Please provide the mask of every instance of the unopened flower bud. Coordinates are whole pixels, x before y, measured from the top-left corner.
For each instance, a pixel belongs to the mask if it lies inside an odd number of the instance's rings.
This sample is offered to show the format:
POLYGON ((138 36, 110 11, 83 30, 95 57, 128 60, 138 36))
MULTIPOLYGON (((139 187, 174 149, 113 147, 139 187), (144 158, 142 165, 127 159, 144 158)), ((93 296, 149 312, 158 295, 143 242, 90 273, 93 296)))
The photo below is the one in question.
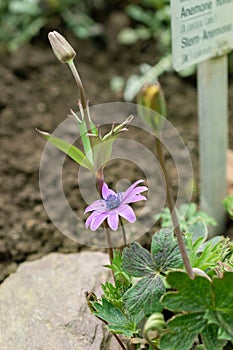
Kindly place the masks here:
POLYGON ((138 112, 141 117, 150 127, 155 133, 159 132, 163 124, 164 118, 166 115, 166 104, 161 86, 158 82, 153 84, 145 84, 142 88, 138 95, 138 112))
POLYGON ((68 63, 73 60, 76 55, 76 53, 69 43, 68 42, 62 35, 55 31, 48 33, 48 38, 52 47, 54 53, 60 62, 64 63, 68 63))
POLYGON ((153 84, 146 84, 144 85, 139 93, 138 98, 138 103, 139 103, 143 106, 151 109, 155 111, 161 115, 165 117, 166 115, 166 105, 164 96, 161 85, 157 82, 153 84))

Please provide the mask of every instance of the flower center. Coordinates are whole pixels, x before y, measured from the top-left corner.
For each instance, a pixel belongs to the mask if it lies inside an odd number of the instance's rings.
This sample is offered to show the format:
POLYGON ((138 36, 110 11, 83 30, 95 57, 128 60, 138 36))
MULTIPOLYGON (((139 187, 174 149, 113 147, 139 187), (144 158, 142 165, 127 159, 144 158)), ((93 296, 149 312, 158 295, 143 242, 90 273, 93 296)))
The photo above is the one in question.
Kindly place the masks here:
POLYGON ((121 201, 120 200, 120 194, 115 195, 111 194, 109 194, 105 200, 106 206, 107 209, 110 210, 117 208, 119 206, 121 201))

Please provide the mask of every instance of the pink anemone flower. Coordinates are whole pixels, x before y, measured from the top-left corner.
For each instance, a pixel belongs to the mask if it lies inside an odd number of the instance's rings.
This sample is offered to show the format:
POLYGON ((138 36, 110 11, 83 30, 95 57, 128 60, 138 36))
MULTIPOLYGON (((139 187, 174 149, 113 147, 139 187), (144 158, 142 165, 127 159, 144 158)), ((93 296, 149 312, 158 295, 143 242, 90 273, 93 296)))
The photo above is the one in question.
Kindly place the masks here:
POLYGON ((142 180, 138 180, 131 185, 125 192, 117 192, 117 193, 110 189, 106 183, 103 184, 102 191, 102 195, 103 199, 96 200, 90 205, 85 209, 85 214, 92 211, 91 215, 87 218, 86 223, 86 227, 91 229, 93 231, 97 230, 106 218, 109 226, 112 230, 116 231, 118 228, 119 219, 119 215, 128 221, 128 222, 133 223, 136 221, 136 217, 134 211, 128 204, 136 202, 143 200, 147 200, 145 196, 141 195, 141 193, 149 189, 145 186, 136 186, 144 181, 142 180))

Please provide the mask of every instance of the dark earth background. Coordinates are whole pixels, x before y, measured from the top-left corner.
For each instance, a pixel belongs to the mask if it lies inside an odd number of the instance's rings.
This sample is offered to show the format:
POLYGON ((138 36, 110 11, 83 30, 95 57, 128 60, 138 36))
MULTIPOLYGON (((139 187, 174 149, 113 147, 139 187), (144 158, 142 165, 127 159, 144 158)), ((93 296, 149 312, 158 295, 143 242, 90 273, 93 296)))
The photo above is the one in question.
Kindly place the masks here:
MULTIPOLYGON (((59 63, 53 54, 47 39, 48 31, 55 29, 66 35, 77 52, 76 62, 84 83, 89 100, 91 105, 107 102, 123 101, 122 95, 111 91, 109 83, 113 75, 121 75, 127 78, 132 74, 138 72, 138 65, 143 62, 154 65, 158 60, 155 41, 139 42, 131 47, 119 45, 116 40, 113 23, 109 19, 105 24, 106 33, 105 40, 82 40, 75 38, 69 33, 60 28, 44 28, 36 39, 31 43, 21 48, 13 55, 0 56, 0 127, 1 145, 0 162, 1 172, 0 221, 0 282, 16 269, 18 264, 27 260, 33 260, 54 251, 65 253, 75 252, 85 249, 95 249, 79 245, 66 237, 52 224, 43 207, 39 189, 39 173, 40 159, 46 142, 35 132, 36 128, 52 132, 67 115, 70 108, 76 109, 77 93, 76 87, 68 67, 59 63)), ((190 152, 194 166, 196 185, 198 181, 198 131, 196 81, 195 76, 183 79, 174 73, 165 73, 160 80, 163 87, 167 103, 169 120, 177 129, 184 140, 190 152)), ((75 209, 79 211, 84 210, 75 190, 77 171, 76 165, 71 161, 67 161, 68 166, 64 168, 65 191, 75 209)), ((229 79, 229 147, 233 150, 233 74, 231 73, 229 79)), ((117 167, 117 173, 121 175, 127 170, 127 177, 134 176, 134 169, 124 165, 117 167)), ((225 234, 232 235, 233 231, 232 223, 228 222, 225 234)), ((193 199, 198 200, 198 185, 193 199)), ((116 175, 116 170, 112 171, 112 178, 116 175)), ((113 13, 110 18, 115 18, 113 13)))

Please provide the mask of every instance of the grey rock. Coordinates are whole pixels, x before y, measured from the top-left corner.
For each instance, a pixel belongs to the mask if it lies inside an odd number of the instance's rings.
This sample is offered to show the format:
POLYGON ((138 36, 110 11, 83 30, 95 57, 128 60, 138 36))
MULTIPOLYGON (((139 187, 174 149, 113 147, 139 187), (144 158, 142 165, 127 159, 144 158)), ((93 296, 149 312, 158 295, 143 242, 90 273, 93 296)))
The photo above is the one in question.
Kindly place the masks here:
POLYGON ((119 348, 114 338, 110 339, 102 322, 95 318, 88 309, 84 295, 84 291, 93 291, 100 295, 100 284, 110 278, 109 270, 102 266, 108 263, 108 255, 98 252, 84 252, 76 254, 62 254, 54 253, 32 262, 27 262, 20 265, 17 271, 5 280, 0 287, 0 350, 103 350, 111 349, 118 350, 119 348))

